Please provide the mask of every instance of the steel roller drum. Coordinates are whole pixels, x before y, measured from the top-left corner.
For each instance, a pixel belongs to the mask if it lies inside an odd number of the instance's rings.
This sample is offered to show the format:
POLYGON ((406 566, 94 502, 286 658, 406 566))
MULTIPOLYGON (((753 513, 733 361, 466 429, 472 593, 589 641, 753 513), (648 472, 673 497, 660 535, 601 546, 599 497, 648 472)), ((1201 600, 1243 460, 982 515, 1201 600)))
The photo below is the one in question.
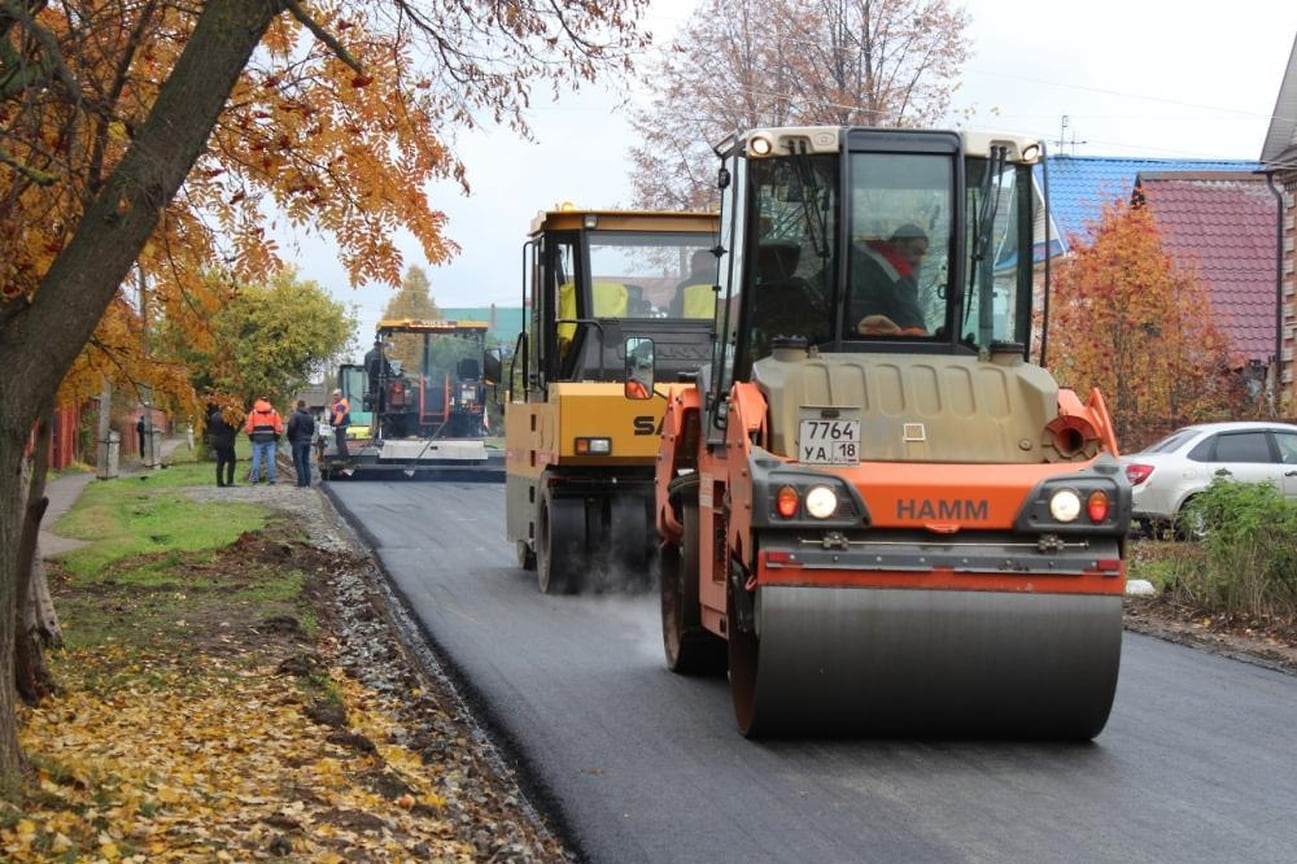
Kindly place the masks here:
POLYGON ((833 734, 1090 739, 1104 728, 1112 703, 1119 669, 1122 631, 1121 596, 884 589, 765 586, 759 590, 755 608, 756 636, 731 631, 731 687, 741 730, 747 735, 833 734))

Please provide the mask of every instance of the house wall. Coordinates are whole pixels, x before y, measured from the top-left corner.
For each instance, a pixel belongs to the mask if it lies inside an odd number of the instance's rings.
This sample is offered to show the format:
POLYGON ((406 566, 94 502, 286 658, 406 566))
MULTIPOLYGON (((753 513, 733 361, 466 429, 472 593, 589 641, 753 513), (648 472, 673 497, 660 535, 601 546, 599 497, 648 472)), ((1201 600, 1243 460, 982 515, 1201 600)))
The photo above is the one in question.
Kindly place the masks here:
POLYGON ((1292 413, 1297 404, 1297 331, 1297 255, 1297 170, 1276 175, 1276 186, 1283 190, 1284 206, 1282 251, 1283 335, 1283 365, 1281 391, 1284 403, 1280 413, 1292 413))

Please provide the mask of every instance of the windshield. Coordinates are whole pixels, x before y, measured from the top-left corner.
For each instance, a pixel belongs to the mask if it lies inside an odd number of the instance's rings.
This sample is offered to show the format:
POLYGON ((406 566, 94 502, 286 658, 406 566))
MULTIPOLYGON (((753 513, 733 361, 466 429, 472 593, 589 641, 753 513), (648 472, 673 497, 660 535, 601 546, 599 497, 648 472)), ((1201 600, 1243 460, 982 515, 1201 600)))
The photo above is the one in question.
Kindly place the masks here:
POLYGON ((831 328, 831 281, 836 270, 834 248, 836 234, 837 192, 834 156, 797 156, 785 159, 751 160, 748 165, 751 181, 751 205, 758 225, 754 245, 747 254, 756 258, 745 290, 749 291, 747 327, 754 360, 768 354, 771 340, 777 336, 802 337, 814 344, 829 340, 831 328))
POLYGON ((848 261, 848 293, 843 338, 878 337, 924 338, 945 336, 952 291, 947 288, 953 219, 952 215, 953 161, 944 154, 852 153, 850 167, 850 255, 848 261))
POLYGON ((676 234, 617 232, 594 232, 588 236, 594 318, 672 318, 713 319, 715 312, 716 259, 712 251, 714 240, 710 234, 676 234))

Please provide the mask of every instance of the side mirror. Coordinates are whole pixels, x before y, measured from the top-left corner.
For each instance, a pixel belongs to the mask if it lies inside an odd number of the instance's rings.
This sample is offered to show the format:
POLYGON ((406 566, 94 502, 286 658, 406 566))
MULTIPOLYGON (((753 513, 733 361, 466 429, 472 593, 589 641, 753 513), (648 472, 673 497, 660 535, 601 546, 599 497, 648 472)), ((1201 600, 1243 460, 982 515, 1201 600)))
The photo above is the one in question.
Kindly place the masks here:
POLYGON ((654 344, 652 339, 643 337, 629 337, 625 340, 624 351, 625 363, 624 394, 627 399, 646 400, 653 397, 655 380, 654 353, 654 344))
POLYGON ((495 385, 499 383, 502 377, 502 362, 500 349, 494 348, 484 351, 482 361, 483 376, 486 383, 490 385, 495 385))

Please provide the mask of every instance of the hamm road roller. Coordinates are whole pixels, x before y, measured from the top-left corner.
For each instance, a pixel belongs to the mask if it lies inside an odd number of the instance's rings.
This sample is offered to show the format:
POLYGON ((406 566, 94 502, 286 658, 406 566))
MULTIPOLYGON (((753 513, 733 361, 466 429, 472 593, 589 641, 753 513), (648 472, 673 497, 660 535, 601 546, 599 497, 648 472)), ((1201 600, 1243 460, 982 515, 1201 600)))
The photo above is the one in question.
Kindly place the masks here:
POLYGON ((1109 715, 1119 668, 1130 490, 1119 464, 1112 424, 1097 390, 1083 400, 1030 360, 1032 314, 1037 224, 1047 224, 1048 213, 1032 177, 1042 151, 1036 139, 969 132, 821 127, 752 130, 718 145, 721 196, 716 349, 692 386, 673 392, 663 423, 656 481, 662 619, 667 665, 679 674, 727 670, 738 727, 744 735, 846 734, 1088 739, 1100 733, 1109 715))
POLYGON ((505 410, 507 535, 517 546, 519 566, 536 569, 540 591, 551 595, 648 584, 657 540, 653 516, 655 463, 662 417, 678 373, 695 372, 711 354, 716 303, 714 285, 717 218, 715 213, 578 210, 568 205, 538 214, 524 248, 524 309, 528 314, 504 379, 510 386, 505 410), (627 363, 645 362, 648 347, 656 351, 657 388, 643 388, 640 379, 626 377, 627 363), (648 398, 632 402, 624 396, 627 387, 648 398), (628 337, 645 348, 623 353, 628 337))

